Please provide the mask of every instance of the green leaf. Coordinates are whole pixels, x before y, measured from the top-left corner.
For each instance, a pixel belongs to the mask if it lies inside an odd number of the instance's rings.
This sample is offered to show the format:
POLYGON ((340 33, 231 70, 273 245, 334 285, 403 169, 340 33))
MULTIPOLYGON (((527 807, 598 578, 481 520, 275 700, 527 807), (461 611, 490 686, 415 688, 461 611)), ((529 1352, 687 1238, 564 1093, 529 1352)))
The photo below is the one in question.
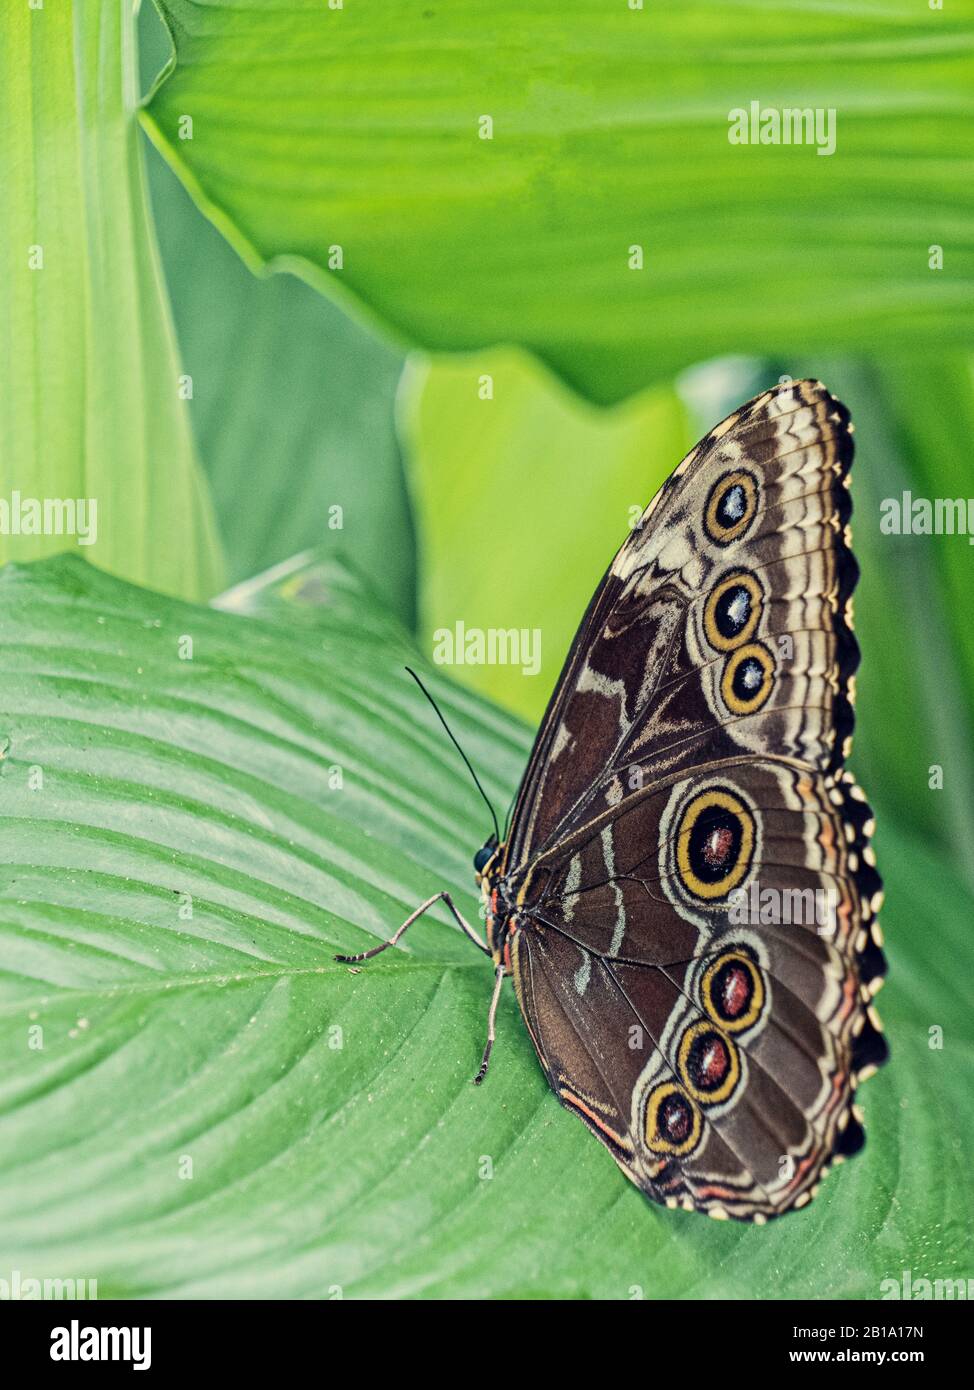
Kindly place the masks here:
MULTIPOLYGON (((201 459, 209 477, 231 578, 236 583, 307 548, 322 546, 345 555, 375 583, 387 603, 407 622, 414 621, 416 577, 412 527, 394 424, 394 403, 403 357, 301 281, 290 275, 254 276, 197 208, 163 159, 149 146, 148 173, 163 266, 171 297, 181 362, 194 383, 189 408, 201 459)), ((168 58, 171 45, 152 4, 144 5, 140 25, 146 86, 168 58)))
POLYGON ((155 151, 150 156, 152 193, 184 370, 194 379, 191 412, 201 457, 209 478, 232 579, 238 581, 303 549, 327 544, 363 569, 406 622, 414 617, 416 581, 412 523, 394 424, 395 399, 403 358, 298 279, 285 274, 256 278, 196 208, 155 151))
POLYGON ((413 492, 423 563, 420 596, 420 631, 424 651, 435 660, 449 656, 453 675, 534 720, 541 715, 584 610, 609 561, 647 502, 691 444, 683 408, 672 390, 655 388, 611 411, 597 409, 576 397, 526 354, 507 348, 477 355, 412 362, 403 381, 400 422, 413 492), (527 660, 467 665, 464 642, 457 640, 457 623, 469 629, 527 632, 527 660))
MULTIPOLYGON (((865 1154, 835 1171, 810 1209, 760 1230, 719 1224, 646 1204, 604 1151, 547 1090, 510 992, 505 990, 492 1071, 482 1089, 469 1085, 482 1044, 492 970, 437 907, 401 943, 355 974, 330 959, 384 937, 426 894, 447 886, 474 921, 470 853, 484 835, 483 811, 453 751, 400 667, 406 652, 394 635, 356 634, 348 609, 374 617, 368 597, 318 605, 317 620, 295 627, 189 606, 129 587, 69 558, 0 573, 0 838, 0 1265, 30 1277, 95 1277, 99 1295, 244 1296, 630 1296, 635 1285, 648 1296, 879 1297, 882 1278, 967 1276, 973 1211, 969 1172, 974 1039, 963 983, 972 973, 971 895, 952 870, 881 821, 880 862, 889 881, 890 982, 880 1001, 892 1035, 893 1063, 862 1092, 870 1138, 865 1154), (931 1026, 943 1028, 943 1049, 929 1046, 931 1026)), ((433 690, 499 802, 514 788, 528 744, 521 726, 430 672, 433 690)))
POLYGON ((65 525, 94 540, 84 547, 90 559, 119 574, 191 598, 211 595, 222 583, 222 562, 207 487, 197 468, 147 209, 135 106, 137 96, 132 22, 124 3, 86 4, 77 1, 33 9, 26 4, 4 5, 0 14, 0 165, 9 172, 0 204, 0 239, 5 259, 0 284, 0 379, 3 383, 0 438, 3 501, 11 514, 0 528, 0 559, 37 557, 75 542, 65 525), (33 500, 48 506, 48 534, 16 534, 12 514, 33 525, 23 508, 33 500), (75 509, 78 498, 87 504, 83 515, 75 509))
POLYGON ((249 580, 241 582, 213 601, 214 606, 227 611, 283 622, 292 632, 299 626, 315 631, 324 624, 328 631, 343 625, 361 640, 367 636, 381 645, 411 649, 412 636, 384 606, 376 588, 345 559, 337 561, 331 549, 304 552, 249 580))
POLYGON ((970 93, 973 69, 969 6, 949 5, 935 14, 915 0, 811 0, 783 7, 760 0, 687 0, 680 6, 499 1, 486 13, 478 0, 453 0, 427 7, 386 0, 341 8, 284 0, 262 9, 240 0, 160 0, 176 39, 177 65, 148 106, 146 126, 193 193, 252 264, 287 263, 345 302, 351 295, 414 343, 459 351, 505 341, 529 347, 591 398, 610 403, 681 367, 721 352, 787 353, 799 341, 807 351, 966 342, 974 321, 970 93), (813 145, 731 145, 729 112, 760 106, 835 110, 835 153, 823 157, 813 145), (944 246, 944 270, 927 268, 933 243, 944 246), (192 119, 192 139, 180 138, 180 121, 192 119), (635 248, 642 248, 643 269, 630 269, 635 248))

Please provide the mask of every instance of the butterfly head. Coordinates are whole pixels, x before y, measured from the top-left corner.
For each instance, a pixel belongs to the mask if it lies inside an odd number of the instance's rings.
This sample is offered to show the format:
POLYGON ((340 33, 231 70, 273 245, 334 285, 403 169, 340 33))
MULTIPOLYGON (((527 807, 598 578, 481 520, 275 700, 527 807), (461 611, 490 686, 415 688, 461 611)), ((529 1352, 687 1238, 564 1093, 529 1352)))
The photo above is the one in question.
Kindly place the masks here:
POLYGON ((498 851, 498 842, 496 836, 492 835, 476 853, 473 859, 473 865, 478 886, 482 885, 485 878, 490 878, 490 866, 498 851))
POLYGON ((508 941, 514 923, 513 906, 508 900, 504 890, 503 863, 504 844, 499 844, 496 836, 491 836, 474 857, 475 878, 483 896, 487 944, 496 965, 503 964, 509 973, 511 968, 508 941))

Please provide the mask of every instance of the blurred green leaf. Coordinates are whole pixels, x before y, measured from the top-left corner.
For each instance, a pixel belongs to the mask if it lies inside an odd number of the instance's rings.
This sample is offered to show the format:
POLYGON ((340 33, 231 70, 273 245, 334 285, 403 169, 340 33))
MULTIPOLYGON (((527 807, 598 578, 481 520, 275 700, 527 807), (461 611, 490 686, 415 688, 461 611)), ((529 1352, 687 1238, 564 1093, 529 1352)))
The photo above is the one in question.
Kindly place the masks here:
MULTIPOLYGON (((6 499, 93 500, 97 540, 85 548, 89 559, 121 575, 188 597, 210 596, 222 584, 222 561, 207 487, 197 468, 147 208, 139 133, 134 116, 137 94, 134 35, 125 5, 76 2, 31 9, 26 3, 0 7, 0 164, 6 172, 0 208, 0 241, 5 259, 0 284, 0 381, 0 491, 6 499)), ((0 558, 33 558, 76 543, 71 535, 0 535, 0 558)))
MULTIPOLYGON (((653 1208, 629 1185, 607 1154, 547 1090, 510 992, 505 992, 492 1072, 481 1090, 469 1085, 482 1042, 492 970, 438 908, 415 926, 401 945, 355 974, 331 961, 335 949, 360 949, 384 935, 426 894, 447 886, 474 919, 470 853, 484 835, 482 808, 437 724, 400 669, 406 649, 318 606, 318 620, 283 636, 283 625, 180 604, 127 586, 71 559, 0 573, 0 768, 0 1050, 0 1266, 23 1274, 97 1278, 99 1295, 244 1296, 529 1296, 652 1297, 879 1297, 882 1278, 966 1277, 972 1211, 970 1110, 957 1104, 974 1086, 974 1034, 963 986, 972 969, 971 894, 948 866, 881 823, 882 864, 889 881, 890 984, 880 999, 894 1046, 893 1063, 862 1092, 870 1138, 865 1154, 835 1171, 810 1209, 758 1230, 653 1208), (945 1030, 942 1050, 929 1046, 931 1026, 945 1030), (483 1155, 493 1158, 493 1181, 481 1180, 483 1155)), ((521 726, 430 672, 433 690, 499 801, 514 788, 528 745, 521 726)))
POLYGON ((154 150, 149 158, 158 231, 173 303, 181 360, 194 381, 191 411, 201 457, 209 477, 232 580, 240 580, 305 548, 325 545, 359 565, 405 622, 414 619, 416 575, 413 530, 394 425, 394 403, 403 359, 302 282, 285 273, 256 278, 196 208, 154 150))
MULTIPOLYGON (((150 145, 148 167, 157 234, 172 303, 181 360, 194 385, 189 408, 203 465, 209 476, 231 580, 240 581, 309 547, 325 547, 348 558, 371 579, 387 602, 405 622, 414 622, 416 576, 412 526, 394 425, 394 403, 403 357, 292 275, 254 276, 197 208, 165 162, 150 145)), ((147 88, 170 55, 171 45, 153 5, 146 3, 141 18, 143 86, 147 88)))
POLYGON ((435 654, 438 633, 464 627, 540 633, 541 668, 525 675, 522 663, 454 666, 451 673, 532 719, 540 717, 592 592, 631 525, 690 444, 684 409, 672 390, 655 387, 612 411, 599 410, 574 396, 529 356, 511 348, 472 356, 414 361, 407 370, 401 397, 401 428, 409 466, 423 560, 420 597, 422 643, 427 656, 435 654))
MULTIPOLYGON (((895 423, 904 457, 909 461, 910 487, 914 497, 962 499, 967 503, 969 525, 974 526, 974 510, 970 442, 974 435, 974 367, 969 353, 910 356, 883 354, 876 363, 882 398, 895 423)), ((970 619, 972 575, 972 536, 962 534, 917 538, 927 551, 938 576, 940 608, 955 662, 960 670, 965 704, 962 718, 969 727, 974 723, 974 626, 970 619)), ((970 785, 969 803, 974 803, 974 785, 970 785)))
POLYGON ((198 200, 252 264, 285 263, 345 302, 352 296, 422 346, 461 351, 506 340, 530 348, 593 399, 611 403, 695 361, 723 352, 787 353, 797 341, 809 352, 967 341, 974 321, 974 266, 971 96, 974 56, 970 0, 934 12, 916 0, 809 0, 784 7, 759 0, 686 0, 681 6, 501 3, 453 0, 427 7, 384 0, 342 8, 285 0, 260 8, 241 0, 160 0, 176 37, 177 64, 144 113, 148 129, 198 200), (824 158, 811 146, 729 144, 729 112, 761 106, 835 109, 836 151, 824 158), (944 246, 944 270, 927 268, 932 244, 944 246), (642 248, 644 269, 629 269, 634 248, 642 248))

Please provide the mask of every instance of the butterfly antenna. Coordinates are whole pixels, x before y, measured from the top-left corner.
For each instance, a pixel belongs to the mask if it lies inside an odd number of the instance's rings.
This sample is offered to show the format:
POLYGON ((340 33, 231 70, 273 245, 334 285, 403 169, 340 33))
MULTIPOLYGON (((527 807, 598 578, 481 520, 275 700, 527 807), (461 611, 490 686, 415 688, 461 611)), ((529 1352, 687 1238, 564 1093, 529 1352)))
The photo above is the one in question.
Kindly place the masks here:
POLYGON ((495 838, 500 844, 500 836, 497 818, 492 805, 470 761, 451 730, 435 701, 420 678, 412 668, 406 666, 405 668, 415 681, 435 712, 470 773, 476 786, 490 813, 494 829, 495 838))

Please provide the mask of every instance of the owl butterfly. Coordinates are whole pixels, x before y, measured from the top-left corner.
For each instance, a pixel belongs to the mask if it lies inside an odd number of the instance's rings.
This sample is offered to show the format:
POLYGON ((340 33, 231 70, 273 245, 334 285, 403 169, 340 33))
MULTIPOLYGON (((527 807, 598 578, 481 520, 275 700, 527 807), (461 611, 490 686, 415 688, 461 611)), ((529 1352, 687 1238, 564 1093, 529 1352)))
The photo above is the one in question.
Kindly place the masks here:
POLYGON ((857 1152, 864 1142, 855 1089, 888 1055, 872 1000, 886 971, 876 915, 883 895, 870 844, 873 816, 844 762, 850 750, 858 647, 852 631, 852 593, 859 571, 850 547, 852 429, 846 409, 817 382, 801 380, 762 393, 712 430, 676 468, 621 547, 588 607, 539 730, 503 842, 493 835, 473 860, 486 905, 486 945, 442 892, 417 909, 388 943, 351 960, 373 956, 440 898, 496 966, 486 1048, 478 1082, 486 1072, 501 981, 509 973, 531 1038, 554 1093, 600 1139, 629 1178, 657 1203, 760 1223, 809 1203, 829 1165, 857 1152))

